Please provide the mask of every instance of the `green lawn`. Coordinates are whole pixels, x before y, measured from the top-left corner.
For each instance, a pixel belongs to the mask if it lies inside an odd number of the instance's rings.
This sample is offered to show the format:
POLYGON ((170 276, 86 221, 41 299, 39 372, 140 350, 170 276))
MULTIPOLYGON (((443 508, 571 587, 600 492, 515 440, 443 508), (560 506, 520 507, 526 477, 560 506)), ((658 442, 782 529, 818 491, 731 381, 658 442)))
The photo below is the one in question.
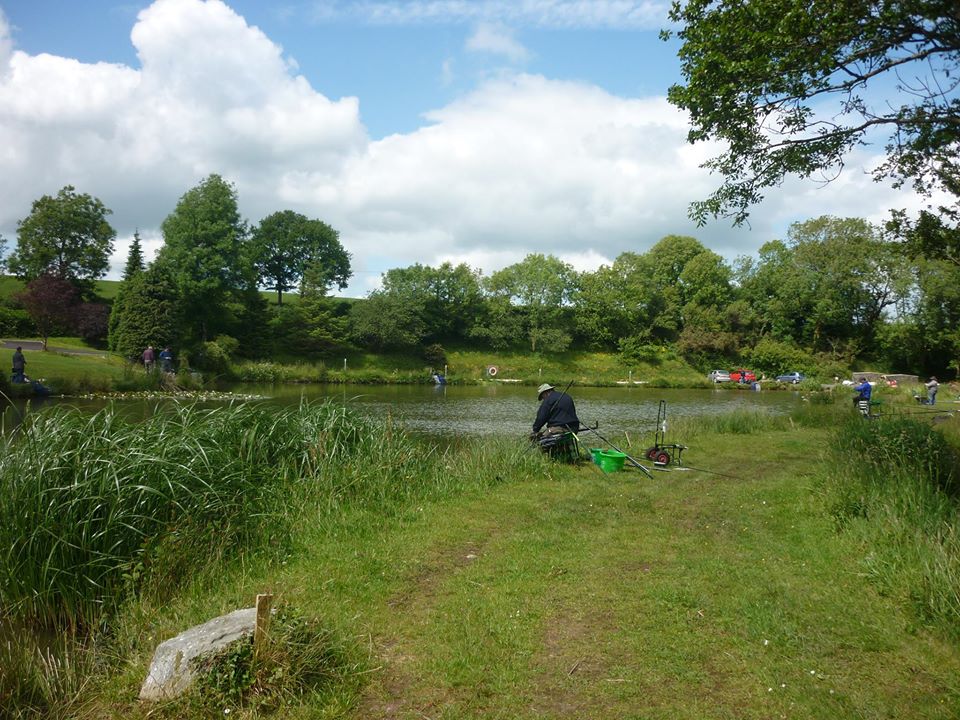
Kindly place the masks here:
MULTIPOLYGON (((128 365, 118 358, 107 353, 97 354, 66 354, 28 350, 24 350, 27 376, 34 380, 39 380, 47 384, 56 392, 74 392, 82 390, 108 390, 115 386, 117 382, 123 380, 131 371, 128 365)), ((14 350, 0 347, 0 371, 9 374, 14 350)), ((49 344, 53 345, 55 341, 51 339, 49 344)))
MULTIPOLYGON (((500 475, 447 500, 416 502, 398 512, 345 511, 324 522, 308 517, 296 533, 296 547, 282 564, 265 565, 252 558, 223 577, 199 583, 179 600, 163 607, 137 606, 135 653, 101 698, 118 716, 145 717, 149 711, 132 701, 156 640, 188 620, 215 615, 268 589, 350 637, 366 658, 359 669, 360 690, 319 697, 283 717, 464 718, 955 718, 960 712, 960 648, 918 620, 905 597, 881 596, 861 571, 869 551, 838 531, 817 499, 815 477, 828 431, 783 423, 781 429, 740 436, 705 431, 686 435, 688 463, 737 477, 691 472, 656 473, 652 481, 633 471, 604 476, 590 464, 577 468, 546 464, 535 475, 500 475)), ((234 707, 232 717, 253 717, 234 707)))

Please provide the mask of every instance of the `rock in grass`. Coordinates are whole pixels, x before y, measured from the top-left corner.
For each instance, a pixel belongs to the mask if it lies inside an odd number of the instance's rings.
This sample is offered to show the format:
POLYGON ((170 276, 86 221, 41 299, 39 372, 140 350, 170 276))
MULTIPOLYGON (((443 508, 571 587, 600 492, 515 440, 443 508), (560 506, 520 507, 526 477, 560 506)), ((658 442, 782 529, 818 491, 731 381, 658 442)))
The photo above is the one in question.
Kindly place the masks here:
POLYGON ((147 676, 141 688, 140 700, 156 701, 174 698, 184 693, 194 681, 194 659, 223 650, 226 646, 253 635, 256 619, 256 608, 244 608, 213 619, 201 625, 193 627, 162 643, 157 647, 147 676))

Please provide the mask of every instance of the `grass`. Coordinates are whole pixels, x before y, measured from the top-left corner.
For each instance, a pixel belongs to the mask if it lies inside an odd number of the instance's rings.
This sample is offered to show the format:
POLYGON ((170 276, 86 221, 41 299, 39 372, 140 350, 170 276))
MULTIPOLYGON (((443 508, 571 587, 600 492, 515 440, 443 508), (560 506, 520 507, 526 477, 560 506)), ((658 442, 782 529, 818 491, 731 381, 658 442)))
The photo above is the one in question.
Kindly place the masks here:
MULTIPOLYGON (((132 702, 156 642, 209 617, 250 603, 255 593, 270 589, 322 636, 311 646, 337 655, 325 671, 334 683, 284 686, 246 679, 286 717, 441 718, 510 717, 673 718, 860 717, 953 718, 960 712, 958 621, 944 604, 930 601, 925 589, 940 586, 939 597, 958 584, 927 570, 935 562, 956 563, 955 518, 947 513, 954 481, 948 447, 922 427, 852 420, 848 403, 809 402, 796 417, 774 420, 757 412, 689 421, 682 425, 688 463, 728 476, 689 471, 656 472, 652 481, 632 470, 605 476, 590 464, 576 468, 553 464, 509 441, 484 441, 440 452, 406 438, 387 425, 361 434, 377 441, 295 487, 298 502, 288 503, 288 543, 267 553, 240 542, 216 573, 188 573, 163 600, 147 593, 119 606, 110 623, 109 646, 76 661, 87 671, 79 691, 64 673, 64 701, 45 708, 80 718, 111 716, 180 718, 206 716, 258 717, 269 709, 231 683, 158 710, 132 702), (887 470, 922 451, 931 483, 914 482, 899 496, 909 476, 887 470), (862 458, 865 452, 880 474, 854 477, 837 457, 862 458), (918 487, 924 504, 938 497, 940 515, 900 513, 918 502, 918 487), (836 503, 839 487, 870 504, 836 503), (913 551, 935 540, 945 549, 941 555, 913 551), (897 451, 874 453, 892 442, 897 451)), ((293 675, 316 661, 304 658, 285 665, 293 675)))
POLYGON ((309 485, 323 485, 332 496, 353 491, 331 477, 330 469, 359 452, 389 452, 368 423, 326 403, 279 412, 245 403, 209 411, 178 404, 158 409, 145 421, 135 424, 124 421, 112 406, 89 416, 71 409, 28 414, 15 436, 1 437, 0 468, 0 603, 9 617, 48 627, 97 627, 128 594, 146 587, 161 593, 175 585, 178 577, 209 564, 210 558, 231 554, 235 548, 283 545, 292 506, 309 485))
MULTIPOLYGON (((70 394, 81 391, 104 391, 134 384, 134 376, 129 365, 115 356, 85 355, 24 350, 27 376, 48 385, 56 393, 70 394)), ((12 366, 13 349, 0 348, 0 368, 6 374, 12 366)))
POLYGON ((825 504, 841 529, 870 548, 863 570, 882 592, 913 606, 921 620, 937 624, 956 639, 960 639, 960 464, 955 446, 951 446, 942 434, 916 418, 890 417, 868 422, 848 422, 841 426, 833 442, 828 471, 820 479, 825 504))

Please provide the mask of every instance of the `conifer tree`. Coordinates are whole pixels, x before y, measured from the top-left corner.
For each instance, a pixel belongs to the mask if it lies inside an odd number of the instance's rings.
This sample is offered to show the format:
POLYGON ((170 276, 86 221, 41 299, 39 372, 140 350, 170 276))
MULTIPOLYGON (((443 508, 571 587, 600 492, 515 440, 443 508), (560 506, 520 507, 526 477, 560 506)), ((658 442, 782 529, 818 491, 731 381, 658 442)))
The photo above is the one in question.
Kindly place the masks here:
POLYGON ((136 230, 134 234, 132 243, 131 243, 123 275, 123 280, 128 281, 136 274, 144 271, 145 267, 144 259, 141 242, 138 230, 136 230))

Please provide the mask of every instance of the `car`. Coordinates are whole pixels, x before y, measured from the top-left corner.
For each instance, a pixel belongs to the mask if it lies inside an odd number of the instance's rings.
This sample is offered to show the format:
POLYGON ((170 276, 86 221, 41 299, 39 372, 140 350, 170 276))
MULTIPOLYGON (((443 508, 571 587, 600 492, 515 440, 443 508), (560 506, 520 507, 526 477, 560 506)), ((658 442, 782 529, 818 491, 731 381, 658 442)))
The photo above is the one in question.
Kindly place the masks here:
POLYGON ((731 381, 737 383, 751 383, 757 380, 754 372, 742 368, 737 370, 729 372, 731 381))
POLYGON ((777 382, 797 384, 804 380, 805 376, 801 373, 797 372, 791 372, 776 377, 777 382))
POLYGON ((731 381, 731 377, 729 372, 724 370, 713 370, 708 374, 707 378, 715 383, 729 382, 731 381))

